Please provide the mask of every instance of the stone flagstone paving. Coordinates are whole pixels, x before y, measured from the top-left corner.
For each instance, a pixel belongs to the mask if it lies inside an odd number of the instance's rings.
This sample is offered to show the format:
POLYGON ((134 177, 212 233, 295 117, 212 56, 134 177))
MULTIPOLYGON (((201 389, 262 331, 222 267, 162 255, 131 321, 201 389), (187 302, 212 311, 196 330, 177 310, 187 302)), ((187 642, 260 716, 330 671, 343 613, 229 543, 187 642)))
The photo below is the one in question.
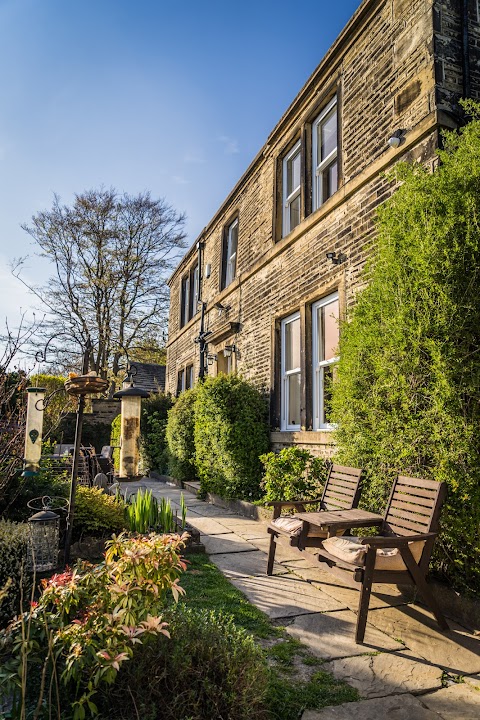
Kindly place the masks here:
POLYGON ((393 586, 375 586, 372 595, 364 645, 354 643, 354 631, 359 592, 343 584, 319 566, 313 554, 304 553, 279 542, 273 576, 266 577, 268 544, 267 523, 246 518, 199 500, 189 492, 145 477, 138 483, 128 483, 129 493, 139 485, 150 488, 158 500, 166 496, 180 515, 180 498, 183 491, 188 509, 187 521, 199 530, 202 541, 212 561, 251 602, 276 621, 281 620, 290 634, 308 646, 312 653, 326 660, 325 669, 357 689, 362 700, 303 713, 302 720, 480 720, 480 639, 449 619, 450 631, 441 632, 430 614, 393 586))

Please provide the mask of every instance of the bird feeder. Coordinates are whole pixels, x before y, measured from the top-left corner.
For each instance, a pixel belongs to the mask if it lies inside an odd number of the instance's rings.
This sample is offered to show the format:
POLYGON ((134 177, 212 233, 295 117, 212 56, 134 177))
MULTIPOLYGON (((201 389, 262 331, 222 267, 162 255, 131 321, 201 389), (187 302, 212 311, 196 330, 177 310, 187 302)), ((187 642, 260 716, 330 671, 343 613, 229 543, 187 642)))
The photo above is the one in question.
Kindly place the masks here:
POLYGON ((44 408, 45 388, 31 387, 27 389, 27 409, 24 458, 25 464, 23 475, 25 477, 37 474, 41 456, 42 437, 44 408))
POLYGON ((28 519, 31 537, 33 553, 33 561, 32 565, 36 572, 43 572, 55 569, 58 565, 59 537, 59 530, 60 516, 51 510, 47 509, 43 509, 28 519))
POLYGON ((142 398, 147 398, 151 395, 145 388, 133 386, 133 381, 130 386, 115 393, 112 397, 121 399, 121 427, 120 450, 120 477, 132 479, 137 477, 139 473, 140 449, 140 426, 141 404, 142 398))

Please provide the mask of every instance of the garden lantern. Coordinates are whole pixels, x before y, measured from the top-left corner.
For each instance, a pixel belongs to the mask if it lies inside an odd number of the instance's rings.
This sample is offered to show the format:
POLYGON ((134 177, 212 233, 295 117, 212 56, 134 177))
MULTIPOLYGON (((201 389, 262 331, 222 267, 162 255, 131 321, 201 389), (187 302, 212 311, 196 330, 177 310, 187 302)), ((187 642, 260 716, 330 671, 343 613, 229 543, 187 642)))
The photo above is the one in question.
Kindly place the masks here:
POLYGON ((25 451, 24 456, 25 466, 23 476, 30 476, 36 474, 38 471, 41 455, 42 438, 43 424, 45 388, 31 387, 27 389, 27 410, 25 440, 25 451))
POLYGON ((132 381, 130 386, 115 393, 112 397, 121 399, 121 427, 120 450, 120 477, 132 479, 138 476, 139 471, 140 449, 140 429, 141 399, 150 397, 150 393, 145 389, 141 387, 135 387, 132 381))
POLYGON ((33 557, 33 569, 38 572, 42 572, 52 570, 56 568, 58 564, 59 536, 59 528, 60 516, 51 510, 45 508, 28 519, 32 543, 33 557))

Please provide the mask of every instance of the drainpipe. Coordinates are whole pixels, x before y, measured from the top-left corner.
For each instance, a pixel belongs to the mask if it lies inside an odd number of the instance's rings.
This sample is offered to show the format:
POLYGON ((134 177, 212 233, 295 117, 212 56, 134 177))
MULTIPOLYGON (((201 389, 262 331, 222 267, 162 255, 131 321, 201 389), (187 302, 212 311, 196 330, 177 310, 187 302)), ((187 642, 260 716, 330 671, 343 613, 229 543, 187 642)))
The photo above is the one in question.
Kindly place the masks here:
POLYGON ((462 52, 463 85, 463 97, 468 99, 471 95, 471 81, 470 64, 469 41, 469 25, 468 0, 462 0, 461 17, 462 52))

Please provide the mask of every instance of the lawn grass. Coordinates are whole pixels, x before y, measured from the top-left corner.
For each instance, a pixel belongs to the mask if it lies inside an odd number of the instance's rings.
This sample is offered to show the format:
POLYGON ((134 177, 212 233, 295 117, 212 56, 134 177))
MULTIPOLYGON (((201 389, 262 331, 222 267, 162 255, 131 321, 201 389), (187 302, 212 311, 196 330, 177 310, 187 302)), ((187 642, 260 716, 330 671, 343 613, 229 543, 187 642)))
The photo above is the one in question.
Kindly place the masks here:
POLYGON ((323 661, 312 654, 306 646, 290 637, 284 629, 273 624, 266 615, 248 601, 245 596, 228 581, 206 555, 193 554, 188 557, 189 565, 180 583, 187 593, 180 600, 193 608, 212 610, 231 615, 236 625, 251 634, 264 649, 265 659, 269 666, 270 681, 267 699, 271 720, 298 720, 305 709, 316 709, 359 699, 357 691, 321 669, 323 661))

